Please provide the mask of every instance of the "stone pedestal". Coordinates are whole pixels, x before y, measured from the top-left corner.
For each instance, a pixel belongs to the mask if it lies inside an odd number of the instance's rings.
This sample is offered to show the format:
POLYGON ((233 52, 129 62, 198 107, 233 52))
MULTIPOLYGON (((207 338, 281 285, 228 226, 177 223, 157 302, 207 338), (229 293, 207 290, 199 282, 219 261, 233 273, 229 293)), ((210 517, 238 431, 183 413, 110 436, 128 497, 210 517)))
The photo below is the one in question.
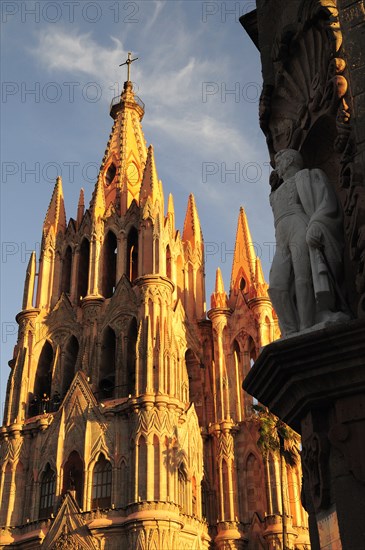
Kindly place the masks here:
POLYGON ((244 382, 243 388, 294 429, 302 435, 303 490, 302 495, 303 502, 309 514, 312 550, 318 550, 338 541, 344 550, 365 550, 365 320, 356 320, 274 342, 264 348, 244 382))

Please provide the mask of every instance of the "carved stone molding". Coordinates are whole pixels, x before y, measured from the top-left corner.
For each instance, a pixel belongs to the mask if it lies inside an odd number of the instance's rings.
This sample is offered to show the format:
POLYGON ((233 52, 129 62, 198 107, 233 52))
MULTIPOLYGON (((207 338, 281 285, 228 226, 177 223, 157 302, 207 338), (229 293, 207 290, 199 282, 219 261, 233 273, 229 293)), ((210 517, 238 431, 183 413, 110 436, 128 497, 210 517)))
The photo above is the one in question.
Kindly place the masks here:
POLYGON ((154 406, 151 408, 141 408, 134 411, 131 418, 132 421, 131 426, 131 435, 133 438, 137 434, 145 434, 143 435, 158 434, 163 435, 168 434, 173 435, 175 426, 178 422, 178 418, 175 419, 167 408, 158 409, 154 406))
POLYGON ((82 304, 83 316, 83 320, 86 325, 92 325, 99 319, 101 307, 105 299, 101 296, 89 297, 88 296, 83 299, 82 304))
POLYGON ((164 277, 160 276, 147 275, 135 280, 140 290, 141 294, 141 301, 146 302, 150 300, 155 303, 161 302, 170 305, 172 297, 172 293, 174 289, 173 283, 168 279, 164 277))

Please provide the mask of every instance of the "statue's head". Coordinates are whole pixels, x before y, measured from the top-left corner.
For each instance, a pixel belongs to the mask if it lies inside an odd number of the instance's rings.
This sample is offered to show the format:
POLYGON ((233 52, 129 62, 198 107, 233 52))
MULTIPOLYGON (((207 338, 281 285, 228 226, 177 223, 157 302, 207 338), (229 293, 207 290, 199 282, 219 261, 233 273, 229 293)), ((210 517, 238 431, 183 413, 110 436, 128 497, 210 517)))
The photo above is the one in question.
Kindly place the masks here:
POLYGON ((276 170, 280 178, 284 178, 285 175, 290 167, 290 171, 295 173, 295 172, 303 169, 304 165, 302 155, 297 151, 293 149, 283 149, 276 154, 275 157, 276 170))

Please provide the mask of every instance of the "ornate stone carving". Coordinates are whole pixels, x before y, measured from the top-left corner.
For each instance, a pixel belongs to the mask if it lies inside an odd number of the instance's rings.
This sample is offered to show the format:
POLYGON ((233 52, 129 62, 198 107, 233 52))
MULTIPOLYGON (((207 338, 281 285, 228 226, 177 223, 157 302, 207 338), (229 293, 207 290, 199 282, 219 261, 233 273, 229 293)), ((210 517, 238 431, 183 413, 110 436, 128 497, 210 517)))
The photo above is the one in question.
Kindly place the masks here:
POLYGON ((173 285, 168 279, 160 277, 147 276, 139 279, 138 278, 138 282, 141 294, 141 301, 146 302, 150 299, 153 303, 157 303, 160 301, 165 304, 170 304, 173 289, 173 285))
POLYGON ((50 550, 84 550, 84 547, 71 535, 67 533, 66 524, 64 530, 59 537, 55 542, 50 548, 50 550))
MULTIPOLYGON (((284 148, 300 148, 309 130, 318 119, 325 114, 338 114, 338 124, 342 134, 348 128, 350 115, 347 104, 344 98, 347 91, 347 81, 343 73, 346 67, 345 61, 339 56, 342 40, 338 19, 338 11, 333 0, 324 1, 315 0, 309 3, 305 1, 299 11, 299 23, 297 27, 287 28, 277 37, 272 50, 272 58, 275 70, 275 83, 265 83, 260 101, 260 125, 266 136, 271 155, 284 148)), ((343 147, 343 139, 340 139, 337 145, 343 147)))
POLYGON ((166 434, 174 435, 174 417, 171 416, 171 412, 166 408, 157 409, 155 406, 151 408, 143 408, 135 410, 133 413, 131 428, 131 435, 141 433, 148 435, 152 433, 156 433, 161 435, 166 434))
POLYGON ((330 445, 326 435, 321 433, 313 433, 312 436, 303 443, 302 457, 304 484, 309 487, 314 507, 317 512, 320 509, 325 509, 329 504, 330 493, 328 465, 328 461, 330 445))
POLYGON ((234 454, 234 441, 232 435, 229 431, 221 431, 218 435, 218 459, 224 458, 229 459, 233 458, 234 454))
POLYGON ((356 154, 355 139, 351 125, 351 102, 348 96, 347 68, 342 51, 343 38, 339 20, 339 12, 335 0, 303 0, 299 9, 296 23, 281 29, 274 43, 271 54, 273 66, 272 75, 264 84, 260 100, 260 125, 265 135, 272 160, 276 152, 287 147, 304 151, 308 156, 320 154, 325 165, 331 157, 331 183, 335 183, 345 215, 344 223, 347 249, 346 256, 353 264, 346 270, 351 304, 359 317, 365 317, 365 243, 363 227, 365 223, 365 191, 363 178, 355 160, 356 154), (314 139, 317 145, 308 148, 308 144, 314 139))
POLYGON ((127 334, 132 320, 134 318, 130 315, 123 315, 115 318, 110 322, 107 324, 110 325, 117 334, 124 333, 122 334, 127 334))

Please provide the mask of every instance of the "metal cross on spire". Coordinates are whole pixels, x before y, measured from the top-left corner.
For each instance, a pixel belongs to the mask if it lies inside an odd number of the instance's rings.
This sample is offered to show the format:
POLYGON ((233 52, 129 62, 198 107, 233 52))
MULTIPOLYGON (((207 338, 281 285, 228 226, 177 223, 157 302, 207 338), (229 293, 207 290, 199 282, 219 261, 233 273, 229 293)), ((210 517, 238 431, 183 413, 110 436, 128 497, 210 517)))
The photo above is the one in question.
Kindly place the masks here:
POLYGON ((127 60, 123 63, 118 66, 122 66, 127 65, 127 81, 130 81, 130 65, 139 58, 137 57, 131 60, 132 52, 128 52, 128 56, 127 60))

